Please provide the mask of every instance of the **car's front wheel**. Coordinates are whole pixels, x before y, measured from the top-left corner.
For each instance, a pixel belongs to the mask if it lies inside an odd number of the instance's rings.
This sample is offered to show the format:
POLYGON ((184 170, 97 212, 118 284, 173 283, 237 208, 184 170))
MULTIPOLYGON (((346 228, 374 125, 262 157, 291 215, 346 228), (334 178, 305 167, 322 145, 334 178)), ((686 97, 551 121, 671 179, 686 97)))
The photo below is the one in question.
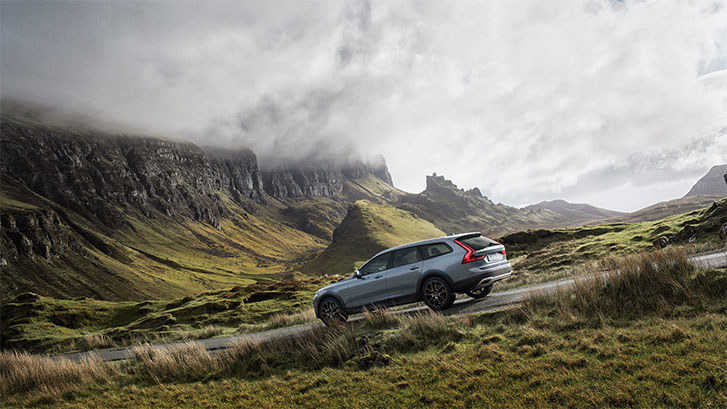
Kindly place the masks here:
POLYGON ((492 290, 493 285, 488 285, 490 286, 485 286, 475 290, 469 291, 468 290, 467 295, 473 298, 478 299, 486 297, 492 290))
POLYGON ((453 303, 455 299, 455 295, 448 283, 444 280, 438 277, 434 277, 426 280, 422 286, 422 298, 425 304, 430 308, 437 311, 443 310, 450 307, 453 303))
POLYGON ((332 297, 327 297, 320 302, 319 307, 319 316, 320 318, 326 326, 337 325, 343 324, 347 321, 348 315, 339 301, 332 297))

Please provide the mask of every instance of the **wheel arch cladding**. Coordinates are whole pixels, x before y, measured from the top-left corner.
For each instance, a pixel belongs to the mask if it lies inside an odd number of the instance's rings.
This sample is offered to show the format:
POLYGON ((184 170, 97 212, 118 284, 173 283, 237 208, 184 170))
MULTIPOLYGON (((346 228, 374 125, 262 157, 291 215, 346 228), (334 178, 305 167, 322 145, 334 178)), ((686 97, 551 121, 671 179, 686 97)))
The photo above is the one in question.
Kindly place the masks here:
POLYGON ((438 278, 443 280, 449 285, 450 289, 453 289, 453 280, 444 273, 443 271, 429 271, 422 275, 419 280, 417 284, 417 297, 421 299, 421 293, 424 283, 428 280, 432 278, 438 278))

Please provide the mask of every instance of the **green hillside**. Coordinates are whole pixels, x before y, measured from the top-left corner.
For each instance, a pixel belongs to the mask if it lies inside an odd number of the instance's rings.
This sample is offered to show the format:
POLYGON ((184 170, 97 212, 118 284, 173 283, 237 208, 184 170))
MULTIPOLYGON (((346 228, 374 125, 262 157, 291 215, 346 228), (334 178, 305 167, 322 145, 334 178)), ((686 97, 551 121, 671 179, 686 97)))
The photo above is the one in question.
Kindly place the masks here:
POLYGON ((579 273, 578 269, 585 264, 601 260, 610 256, 621 256, 653 248, 655 239, 664 238, 671 245, 690 245, 697 250, 724 246, 724 242, 720 240, 719 229, 727 220, 727 198, 714 202, 708 207, 686 213, 670 216, 659 220, 634 223, 616 223, 561 229, 539 229, 513 233, 497 239, 507 246, 508 256, 514 268, 514 275, 500 286, 510 287, 546 281, 579 273))
POLYGON ((125 213, 127 223, 123 227, 113 230, 101 228, 75 213, 33 193, 9 178, 2 177, 0 207, 4 223, 2 232, 6 242, 27 241, 27 256, 10 254, 3 248, 2 256, 8 258, 0 285, 3 298, 30 291, 59 298, 87 297, 110 300, 162 299, 194 294, 207 290, 250 284, 260 279, 274 278, 276 274, 295 269, 302 261, 325 248, 326 240, 296 228, 281 206, 274 203, 264 206, 250 202, 247 209, 229 203, 229 216, 220 221, 219 229, 207 224, 184 218, 173 218, 160 214, 148 217, 130 212, 125 213), (22 228, 27 235, 16 233, 22 228))
POLYGON ((376 204, 366 200, 359 200, 350 205, 346 216, 334 232, 332 243, 319 255, 309 263, 304 266, 303 271, 318 274, 350 274, 370 257, 384 249, 411 242, 446 235, 441 230, 437 229, 434 225, 410 212, 383 204, 376 204))

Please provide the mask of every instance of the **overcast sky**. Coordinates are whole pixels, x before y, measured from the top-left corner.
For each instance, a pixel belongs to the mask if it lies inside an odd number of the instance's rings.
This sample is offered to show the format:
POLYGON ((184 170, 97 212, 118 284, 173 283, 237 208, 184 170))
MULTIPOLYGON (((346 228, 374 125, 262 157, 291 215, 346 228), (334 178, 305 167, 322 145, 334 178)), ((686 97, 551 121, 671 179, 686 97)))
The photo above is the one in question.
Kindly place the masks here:
POLYGON ((690 1, 506 0, 502 1, 456 2, 306 2, 294 1, 154 3, 130 2, 1 2, 1 96, 49 105, 126 125, 135 131, 190 140, 202 145, 247 146, 256 151, 264 167, 282 161, 330 155, 340 157, 382 154, 387 161, 396 186, 415 193, 424 189, 425 175, 437 171, 464 188, 478 187, 492 200, 518 206, 558 198, 626 211, 682 196, 712 165, 727 162, 727 1, 690 1))

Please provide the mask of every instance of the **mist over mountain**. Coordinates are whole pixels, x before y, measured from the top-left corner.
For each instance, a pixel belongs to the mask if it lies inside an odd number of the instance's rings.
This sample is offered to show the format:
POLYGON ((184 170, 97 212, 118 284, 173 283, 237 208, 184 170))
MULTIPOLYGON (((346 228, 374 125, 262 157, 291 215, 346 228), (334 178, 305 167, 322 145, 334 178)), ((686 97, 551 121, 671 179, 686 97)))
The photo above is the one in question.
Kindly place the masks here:
POLYGON ((357 1, 276 4, 265 2, 4 2, 2 16, 2 96, 43 104, 108 123, 125 124, 130 133, 154 135, 235 149, 253 149, 263 170, 293 161, 366 160, 371 155, 384 154, 397 185, 413 193, 426 188, 421 174, 442 173, 503 202, 521 206, 557 197, 625 212, 682 194, 707 164, 725 163, 725 34, 726 9, 708 1, 628 2, 557 0, 545 10, 537 4, 459 2, 455 4, 357 1))

